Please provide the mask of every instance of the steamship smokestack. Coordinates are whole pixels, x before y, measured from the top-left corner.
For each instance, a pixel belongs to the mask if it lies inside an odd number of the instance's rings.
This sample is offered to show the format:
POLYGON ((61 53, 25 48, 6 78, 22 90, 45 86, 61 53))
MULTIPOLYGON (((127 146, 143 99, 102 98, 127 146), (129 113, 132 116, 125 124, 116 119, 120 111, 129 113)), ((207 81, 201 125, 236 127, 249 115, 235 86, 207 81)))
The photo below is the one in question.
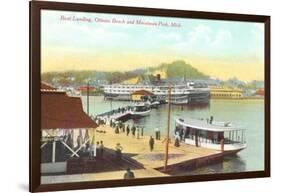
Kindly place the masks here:
POLYGON ((162 81, 161 80, 161 75, 159 74, 156 75, 157 81, 158 82, 162 81))

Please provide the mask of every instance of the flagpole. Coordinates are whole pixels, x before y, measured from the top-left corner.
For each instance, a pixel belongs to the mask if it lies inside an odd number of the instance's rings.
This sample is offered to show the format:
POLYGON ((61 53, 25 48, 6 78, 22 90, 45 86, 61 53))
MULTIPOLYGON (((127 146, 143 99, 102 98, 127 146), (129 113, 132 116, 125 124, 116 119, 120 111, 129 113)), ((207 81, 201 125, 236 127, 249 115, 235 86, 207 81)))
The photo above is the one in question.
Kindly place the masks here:
POLYGON ((89 117, 89 80, 87 83, 87 114, 89 117))
POLYGON ((170 119, 171 103, 171 87, 169 84, 168 95, 168 104, 167 119, 167 130, 166 143, 165 152, 165 156, 164 171, 167 171, 168 158, 169 150, 168 151, 169 145, 169 140, 170 124, 170 119))

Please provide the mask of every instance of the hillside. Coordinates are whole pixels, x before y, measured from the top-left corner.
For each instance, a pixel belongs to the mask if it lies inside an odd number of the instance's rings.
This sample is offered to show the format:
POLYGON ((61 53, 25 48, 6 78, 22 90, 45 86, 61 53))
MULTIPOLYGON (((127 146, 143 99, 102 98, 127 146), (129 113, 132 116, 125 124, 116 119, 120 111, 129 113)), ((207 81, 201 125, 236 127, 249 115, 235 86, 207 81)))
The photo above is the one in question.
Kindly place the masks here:
MULTIPOLYGON (((195 68, 181 60, 180 60, 170 63, 164 63, 158 66, 159 67, 149 68, 150 73, 151 72, 163 72, 159 74, 161 74, 165 73, 165 76, 162 78, 170 78, 181 77, 185 77, 188 79, 205 79, 210 77, 206 75, 199 71, 195 68)), ((154 75, 158 73, 152 73, 154 75)))
POLYGON ((164 63, 159 65, 155 67, 150 67, 146 69, 136 69, 131 71, 123 72, 115 71, 117 72, 112 72, 92 71, 88 70, 82 71, 53 72, 43 73, 42 76, 42 80, 49 83, 53 84, 72 85, 78 85, 85 84, 90 79, 92 83, 96 83, 98 84, 102 82, 121 83, 136 83, 139 81, 146 80, 150 79, 160 73, 161 78, 175 78, 179 77, 180 78, 184 77, 188 79, 204 79, 208 78, 208 76, 199 71, 195 68, 188 64, 183 61, 179 60, 180 61, 175 61, 171 63, 164 63))

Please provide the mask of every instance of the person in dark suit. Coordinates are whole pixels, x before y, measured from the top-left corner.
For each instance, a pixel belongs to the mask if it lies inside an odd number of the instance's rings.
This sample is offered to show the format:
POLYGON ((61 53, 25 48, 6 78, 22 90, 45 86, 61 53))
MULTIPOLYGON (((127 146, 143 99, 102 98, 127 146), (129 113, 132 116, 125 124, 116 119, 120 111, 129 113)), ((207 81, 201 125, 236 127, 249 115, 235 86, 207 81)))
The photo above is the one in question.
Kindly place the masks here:
POLYGON ((100 157, 103 158, 104 148, 103 141, 100 141, 100 157))
POLYGON ((129 169, 131 168, 127 168, 127 169, 124 175, 124 179, 134 179, 135 178, 134 173, 129 169))
POLYGON ((154 148, 154 140, 152 136, 150 136, 149 142, 150 150, 151 152, 154 148))
POLYGON ((96 144, 96 157, 99 158, 100 158, 100 145, 98 141, 96 144))
POLYGON ((133 137, 135 137, 136 128, 133 124, 132 129, 131 127, 133 137))
POLYGON ((126 135, 128 136, 130 132, 130 128, 129 125, 127 125, 126 130, 126 135))
POLYGON ((116 158, 117 161, 121 161, 122 159, 122 152, 123 148, 120 143, 117 143, 116 148, 115 146, 116 158))

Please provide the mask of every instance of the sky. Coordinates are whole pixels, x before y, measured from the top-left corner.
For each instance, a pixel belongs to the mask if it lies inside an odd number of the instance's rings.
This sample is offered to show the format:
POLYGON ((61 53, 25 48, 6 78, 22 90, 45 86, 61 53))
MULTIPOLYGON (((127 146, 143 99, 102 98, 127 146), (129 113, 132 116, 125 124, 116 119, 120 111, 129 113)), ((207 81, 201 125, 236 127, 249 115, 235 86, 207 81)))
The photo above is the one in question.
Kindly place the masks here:
POLYGON ((263 80, 264 74, 264 23, 244 22, 224 21, 200 19, 191 19, 145 16, 136 16, 120 14, 106 14, 62 11, 46 10, 42 10, 41 15, 41 72, 76 70, 126 71, 145 67, 156 66, 162 63, 168 63, 177 60, 183 60, 204 73, 212 77, 222 79, 228 79, 234 77, 244 81, 259 80, 263 80))

